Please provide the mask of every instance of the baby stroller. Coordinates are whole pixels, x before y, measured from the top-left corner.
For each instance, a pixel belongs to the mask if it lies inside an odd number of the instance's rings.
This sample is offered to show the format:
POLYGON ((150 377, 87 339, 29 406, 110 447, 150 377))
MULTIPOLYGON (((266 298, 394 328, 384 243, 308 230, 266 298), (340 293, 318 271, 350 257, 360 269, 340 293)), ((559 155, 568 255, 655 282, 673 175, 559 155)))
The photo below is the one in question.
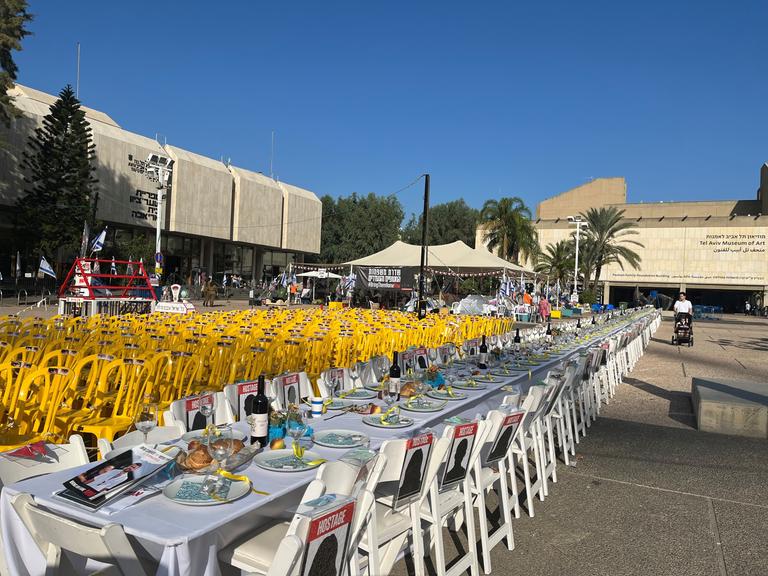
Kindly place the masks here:
POLYGON ((678 345, 687 343, 689 347, 693 346, 694 340, 692 325, 692 315, 687 313, 678 313, 675 317, 675 321, 674 332, 672 338, 672 345, 677 344, 678 345))

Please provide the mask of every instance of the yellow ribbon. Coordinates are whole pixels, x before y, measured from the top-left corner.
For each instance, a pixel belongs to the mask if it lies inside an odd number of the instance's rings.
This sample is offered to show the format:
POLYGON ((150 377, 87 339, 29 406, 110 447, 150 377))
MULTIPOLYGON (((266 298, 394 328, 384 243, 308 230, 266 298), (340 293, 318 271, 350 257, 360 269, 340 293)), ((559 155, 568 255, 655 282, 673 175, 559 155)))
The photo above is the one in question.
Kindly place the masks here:
POLYGON ((305 461, 303 458, 305 451, 304 447, 302 447, 298 441, 293 441, 292 446, 293 452, 295 457, 308 466, 313 466, 321 464, 328 460, 322 458, 314 460, 309 461, 305 461))
MULTIPOLYGON (((241 481, 251 483, 250 478, 244 475, 236 475, 221 468, 216 471, 216 474, 233 481, 241 481)), ((271 495, 267 492, 256 490, 251 484, 251 489, 254 493, 266 496, 271 495)), ((214 498, 217 498, 214 494, 214 498)))
POLYGON ((380 416, 380 423, 386 426, 389 426, 390 424, 388 420, 389 416, 399 409, 398 408, 397 406, 393 406, 393 407, 389 409, 380 416))
POLYGON ((418 394, 410 397, 409 398, 406 404, 407 404, 408 407, 411 407, 412 403, 412 401, 419 398, 423 398, 425 396, 422 394, 418 394))
POLYGON ((449 397, 454 398, 456 398, 456 396, 451 386, 446 386, 446 391, 449 397))

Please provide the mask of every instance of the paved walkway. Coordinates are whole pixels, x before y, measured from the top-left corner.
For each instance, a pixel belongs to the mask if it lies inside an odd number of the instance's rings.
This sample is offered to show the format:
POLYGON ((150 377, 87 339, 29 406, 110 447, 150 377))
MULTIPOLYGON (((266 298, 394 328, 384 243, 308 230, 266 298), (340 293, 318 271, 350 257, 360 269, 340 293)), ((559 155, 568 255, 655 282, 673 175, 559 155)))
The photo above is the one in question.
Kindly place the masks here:
MULTIPOLYGON (((558 466, 558 479, 545 502, 535 501, 535 518, 524 517, 514 522, 516 549, 510 553, 501 543, 493 552, 493 574, 549 576, 766 576, 768 572, 768 441, 701 433, 695 430, 690 401, 691 376, 717 376, 768 381, 768 321, 728 316, 721 320, 695 323, 695 347, 678 348, 671 345, 671 321, 665 321, 633 373, 578 447, 578 459, 576 467, 558 466)), ((397 576, 414 572, 408 562, 396 565, 397 576)), ((463 534, 453 540, 463 550, 466 544, 463 534)), ((447 556, 455 557, 455 548, 447 556)))

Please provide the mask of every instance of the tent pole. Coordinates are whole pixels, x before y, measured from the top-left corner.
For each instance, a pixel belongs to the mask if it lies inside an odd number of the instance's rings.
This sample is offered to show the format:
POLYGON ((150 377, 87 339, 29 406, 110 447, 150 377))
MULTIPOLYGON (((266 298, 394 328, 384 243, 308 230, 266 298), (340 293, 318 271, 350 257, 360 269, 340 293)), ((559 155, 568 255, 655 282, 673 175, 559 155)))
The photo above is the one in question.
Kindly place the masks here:
POLYGON ((419 284, 418 288, 419 292, 417 307, 417 314, 420 319, 426 317, 426 304, 424 301, 425 273, 425 269, 428 247, 427 243, 429 212, 430 173, 424 175, 425 179, 424 196, 423 220, 422 239, 419 284))

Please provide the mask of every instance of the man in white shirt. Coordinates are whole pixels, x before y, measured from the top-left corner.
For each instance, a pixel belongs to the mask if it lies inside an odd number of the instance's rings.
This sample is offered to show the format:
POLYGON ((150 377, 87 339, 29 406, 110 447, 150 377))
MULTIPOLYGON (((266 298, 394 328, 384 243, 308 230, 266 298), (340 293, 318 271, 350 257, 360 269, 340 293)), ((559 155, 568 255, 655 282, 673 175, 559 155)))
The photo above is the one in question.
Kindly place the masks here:
POLYGON ((692 303, 686 299, 686 292, 680 292, 679 297, 679 301, 675 302, 674 309, 675 315, 682 313, 690 314, 692 317, 693 313, 692 303))

